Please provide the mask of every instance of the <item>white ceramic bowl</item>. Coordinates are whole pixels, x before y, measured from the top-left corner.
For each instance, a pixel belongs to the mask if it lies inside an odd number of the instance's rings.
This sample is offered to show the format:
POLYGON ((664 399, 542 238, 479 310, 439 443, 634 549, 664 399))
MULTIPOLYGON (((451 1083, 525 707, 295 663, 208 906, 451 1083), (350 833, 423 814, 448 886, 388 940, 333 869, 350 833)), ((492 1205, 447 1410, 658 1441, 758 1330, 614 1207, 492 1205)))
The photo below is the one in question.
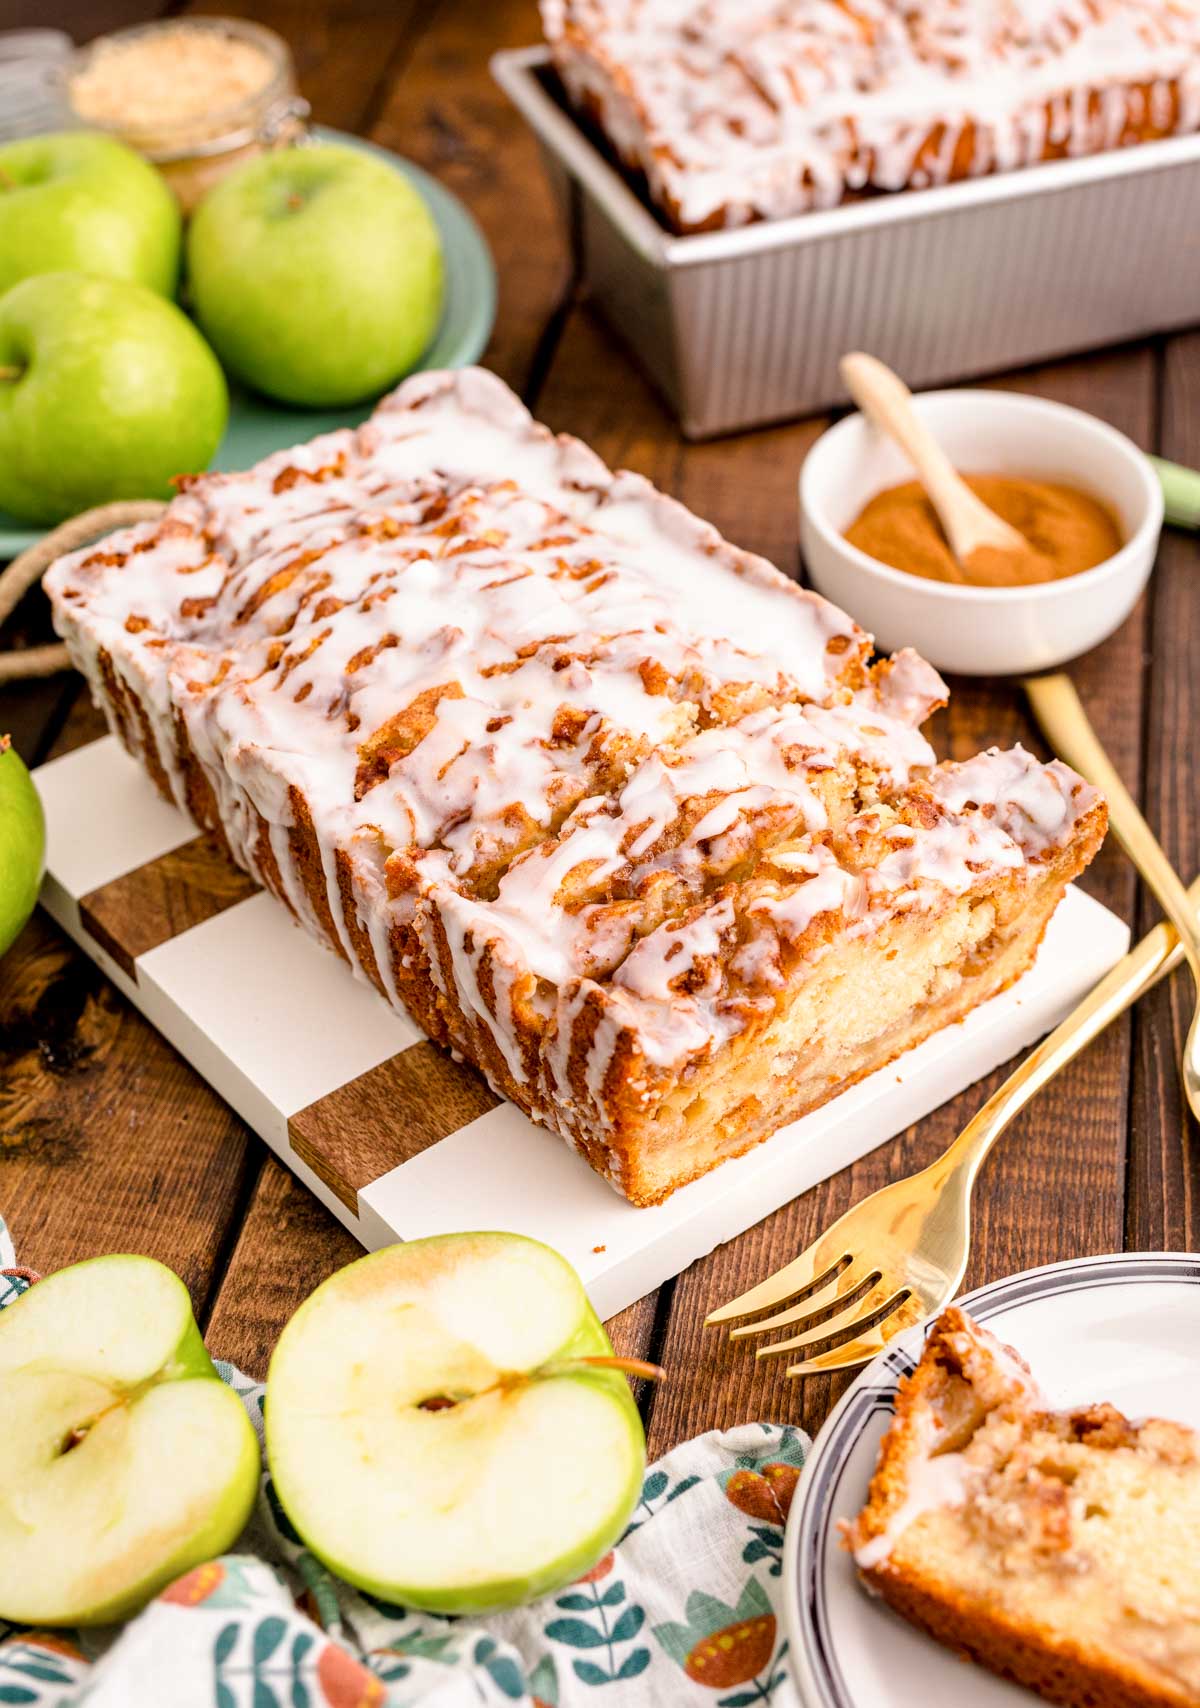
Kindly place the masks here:
POLYGON ((1034 396, 986 390, 945 390, 916 396, 914 405, 958 469, 966 472, 1024 476, 1070 484, 1103 500, 1115 511, 1126 543, 1117 554, 1091 570, 1058 581, 1017 588, 983 588, 949 584, 896 571, 849 544, 842 535, 871 496, 914 476, 910 465, 891 441, 857 414, 843 420, 820 437, 803 464, 800 477, 801 541, 809 574, 815 587, 872 632, 883 651, 911 645, 939 669, 973 675, 1026 673, 1054 667, 1092 648, 1116 629, 1132 609, 1152 570, 1163 517, 1162 493, 1150 463, 1124 434, 1079 410, 1034 396))

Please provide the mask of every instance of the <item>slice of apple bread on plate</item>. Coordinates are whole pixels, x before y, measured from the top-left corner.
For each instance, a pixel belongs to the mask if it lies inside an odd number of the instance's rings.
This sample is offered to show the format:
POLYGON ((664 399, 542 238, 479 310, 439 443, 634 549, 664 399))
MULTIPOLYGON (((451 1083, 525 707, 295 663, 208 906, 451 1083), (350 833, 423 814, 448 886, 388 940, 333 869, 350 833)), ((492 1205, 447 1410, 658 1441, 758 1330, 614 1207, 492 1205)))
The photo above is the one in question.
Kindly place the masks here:
POLYGON ((962 1654, 1068 1708, 1195 1708, 1200 1702, 1200 1437, 1181 1424, 1156 1418, 1133 1423, 1107 1402, 1064 1411, 1049 1410, 1023 1360, 955 1306, 935 1323, 915 1372, 900 1384, 894 1421, 884 1438, 866 1504, 845 1537, 865 1584, 908 1620, 962 1654))

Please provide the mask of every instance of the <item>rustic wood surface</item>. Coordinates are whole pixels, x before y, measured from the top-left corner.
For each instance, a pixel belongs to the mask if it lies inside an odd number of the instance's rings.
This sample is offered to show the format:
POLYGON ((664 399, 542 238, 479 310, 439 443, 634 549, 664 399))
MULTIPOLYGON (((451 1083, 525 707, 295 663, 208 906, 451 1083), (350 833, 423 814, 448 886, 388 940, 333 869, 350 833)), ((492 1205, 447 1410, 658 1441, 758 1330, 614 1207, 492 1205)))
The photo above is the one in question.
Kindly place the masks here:
MULTIPOLYGON (((214 1351, 261 1375, 281 1325, 306 1293, 359 1249, 347 1234, 40 913, 0 968, 0 1204, 25 1263, 44 1270, 114 1248, 146 1251, 177 1267, 191 1288, 214 1351)), ((242 0, 221 2, 287 34, 317 120, 361 131, 432 170, 470 205, 491 244, 500 274, 500 318, 486 358, 553 427, 580 434, 609 462, 637 468, 716 523, 728 536, 797 574, 795 473, 822 420, 690 447, 612 336, 580 300, 532 139, 488 76, 490 53, 537 37, 534 0, 242 0)), ((998 1148, 978 1187, 970 1285, 1037 1263, 1121 1249, 1187 1248, 1198 1241, 1200 1161, 1175 1071, 1190 1008, 1182 974, 1150 996, 1046 1090, 998 1148)), ((664 1362, 669 1380, 642 1396, 653 1454, 702 1429, 762 1416, 819 1425, 846 1378, 792 1385, 702 1327, 705 1312, 782 1263, 861 1194, 933 1158, 1002 1076, 1002 1070, 895 1141, 797 1200, 624 1313, 611 1326, 620 1349, 664 1362)), ((1200 822, 1192 741, 1200 710, 1200 559, 1194 538, 1167 537, 1149 596, 1117 635, 1074 672, 1100 735, 1187 880, 1200 865, 1200 822)), ((1116 424, 1146 448, 1200 466, 1200 333, 1157 340, 1007 377, 995 383, 1075 403, 1116 424)), ((15 685, 0 695, 0 722, 30 764, 92 738, 100 727, 77 678, 15 685)), ((933 734, 942 753, 957 756, 1018 739, 1044 752, 1015 686, 961 682, 933 734)), ((148 0, 14 0, 5 22, 58 24, 79 38, 156 13, 148 0)), ((1085 886, 1143 931, 1155 915, 1115 847, 1105 848, 1085 886)), ((48 638, 44 601, 34 593, 10 625, 5 642, 48 638)), ((138 896, 152 934, 170 905, 205 910, 206 899, 138 896)))

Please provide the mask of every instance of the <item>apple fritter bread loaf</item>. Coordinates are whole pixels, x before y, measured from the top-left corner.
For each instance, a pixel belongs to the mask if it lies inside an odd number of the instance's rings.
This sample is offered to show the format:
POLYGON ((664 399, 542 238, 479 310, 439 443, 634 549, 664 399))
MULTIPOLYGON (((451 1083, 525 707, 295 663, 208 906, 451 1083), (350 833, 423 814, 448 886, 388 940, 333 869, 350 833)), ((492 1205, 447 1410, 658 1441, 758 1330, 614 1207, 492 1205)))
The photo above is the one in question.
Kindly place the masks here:
POLYGON ((477 1065, 499 1092, 560 1133, 633 1202, 647 1204, 753 1144, 1008 984, 1027 967, 1066 882, 1089 860, 1105 829, 1102 799, 1062 764, 1043 766, 1019 749, 940 767, 918 727, 946 691, 933 669, 909 652, 872 664, 870 639, 842 612, 742 551, 635 474, 610 472, 583 444, 540 428, 497 378, 474 370, 410 379, 364 424, 269 458, 247 474, 189 478, 163 517, 60 560, 46 577, 57 625, 115 730, 168 796, 226 841, 231 855, 431 1036, 477 1065))
POLYGON ((1048 1411, 1024 1362, 959 1309, 951 1306, 931 1329, 919 1366, 900 1386, 894 1421, 884 1438, 867 1503, 846 1535, 865 1583, 904 1616, 955 1650, 1069 1708, 1197 1708, 1200 1703, 1200 1438, 1181 1424, 1153 1418, 1134 1424, 1106 1402, 1071 1411, 1048 1411))
POLYGON ((557 67, 572 101, 598 124, 622 162, 644 179, 651 198, 673 230, 693 232, 835 206, 856 192, 927 186, 1193 131, 1200 127, 1200 3, 1190 0, 698 0, 542 0, 543 23, 557 67))

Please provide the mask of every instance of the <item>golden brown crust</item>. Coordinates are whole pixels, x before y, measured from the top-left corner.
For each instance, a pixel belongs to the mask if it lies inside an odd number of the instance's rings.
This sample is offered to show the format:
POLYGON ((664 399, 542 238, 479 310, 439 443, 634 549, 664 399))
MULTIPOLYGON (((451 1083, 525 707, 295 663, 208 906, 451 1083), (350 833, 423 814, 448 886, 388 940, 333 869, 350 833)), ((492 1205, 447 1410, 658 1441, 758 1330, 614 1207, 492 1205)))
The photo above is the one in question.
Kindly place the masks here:
POLYGON ((1050 1643, 1045 1633, 1031 1632, 991 1608, 947 1594, 945 1586, 924 1584, 917 1578, 900 1571, 879 1571, 865 1574, 870 1584, 899 1615, 960 1655, 1022 1685, 1063 1708, 1195 1708, 1197 1697, 1184 1688, 1147 1677, 1144 1669, 1115 1665, 1111 1656, 1101 1657, 1084 1649, 1059 1632, 1050 1643))

